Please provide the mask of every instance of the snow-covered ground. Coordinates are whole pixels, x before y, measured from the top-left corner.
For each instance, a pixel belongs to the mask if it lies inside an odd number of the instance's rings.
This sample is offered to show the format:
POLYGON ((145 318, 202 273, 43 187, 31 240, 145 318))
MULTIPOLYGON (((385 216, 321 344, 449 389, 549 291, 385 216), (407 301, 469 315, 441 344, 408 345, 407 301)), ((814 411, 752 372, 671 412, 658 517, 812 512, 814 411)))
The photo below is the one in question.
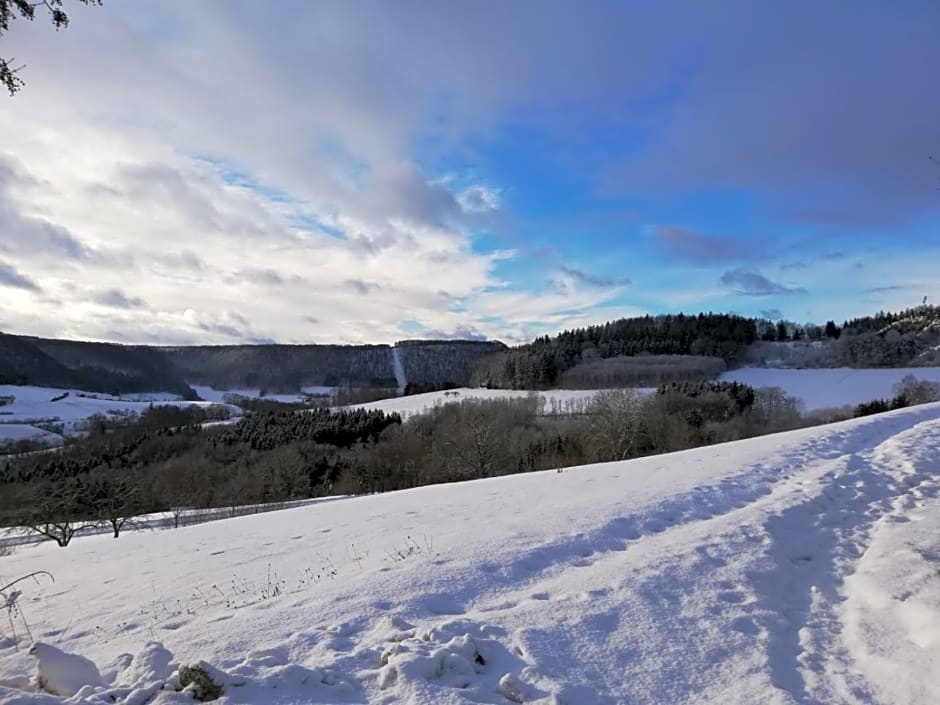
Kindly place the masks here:
POLYGON ((919 368, 865 369, 836 368, 816 369, 743 368, 730 371, 721 375, 721 380, 742 382, 755 387, 780 387, 788 394, 802 399, 807 410, 858 404, 881 398, 888 399, 894 396, 893 387, 907 375, 913 375, 919 379, 940 382, 940 367, 924 367, 919 368))
POLYGON ((396 345, 390 349, 392 359, 392 363, 399 394, 404 394, 407 384, 407 380, 403 364, 400 355, 399 347, 396 345))
POLYGON ((3 417, 0 417, 0 447, 7 444, 23 441, 33 441, 42 443, 46 445, 53 446, 61 445, 65 439, 59 434, 47 431, 28 424, 6 423, 3 421, 3 417))
POLYGON ((265 393, 262 397, 261 390, 254 388, 220 390, 208 386, 190 385, 193 390, 205 401, 220 403, 225 401, 226 395, 233 396, 238 396, 255 399, 260 398, 286 403, 303 402, 309 396, 328 396, 336 392, 336 387, 311 386, 302 388, 302 392, 283 394, 273 394, 265 393))
MULTIPOLYGON (((404 418, 427 411, 441 404, 452 403, 470 399, 481 400, 516 399, 537 395, 542 398, 542 409, 544 413, 575 413, 583 410, 583 405, 595 397, 601 390, 562 390, 534 391, 476 388, 460 388, 455 390, 439 391, 387 399, 361 404, 352 405, 352 408, 360 408, 381 410, 387 413, 397 412, 404 418)), ((646 394, 649 390, 636 390, 646 394)))
MULTIPOLYGON (((0 445, 30 437, 52 444, 60 444, 64 437, 57 432, 45 431, 38 426, 46 425, 61 426, 63 434, 68 435, 82 431, 85 420, 97 414, 112 416, 139 414, 153 404, 164 404, 209 406, 209 402, 194 402, 180 401, 178 397, 164 393, 138 394, 117 397, 104 394, 62 389, 30 386, 0 385, 0 397, 15 397, 13 403, 0 406, 0 445)), ((232 406, 232 413, 241 413, 239 408, 232 406)))
MULTIPOLYGON (((43 568, 57 579, 21 582, 19 602, 37 640, 46 644, 36 650, 49 681, 67 692, 88 683, 69 703, 191 703, 175 691, 182 665, 200 664, 225 688, 224 703, 279 705, 310 703, 426 704, 539 703, 544 705, 876 703, 934 705, 940 701, 940 410, 936 403, 827 426, 643 459, 367 496, 168 531, 76 539, 66 550, 43 544, 0 558, 0 574, 8 578, 43 568)), ((63 700, 35 694, 36 658, 12 646, 8 626, 0 626, 0 704, 51 705, 63 700)))

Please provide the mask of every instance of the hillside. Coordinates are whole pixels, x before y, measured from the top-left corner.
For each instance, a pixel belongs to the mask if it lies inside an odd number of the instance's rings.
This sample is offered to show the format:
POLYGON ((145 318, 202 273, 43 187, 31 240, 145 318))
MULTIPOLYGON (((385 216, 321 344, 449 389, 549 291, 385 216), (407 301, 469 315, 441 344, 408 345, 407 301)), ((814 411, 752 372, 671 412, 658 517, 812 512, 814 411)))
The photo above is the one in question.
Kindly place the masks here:
MULTIPOLYGON (((398 387, 392 345, 355 346, 333 345, 257 345, 158 347, 37 338, 0 333, 0 383, 76 389, 109 394, 168 392, 186 399, 197 398, 190 385, 201 385, 223 390, 250 388, 289 393, 313 386, 398 387)), ((420 386, 458 386, 468 383, 473 363, 480 358, 505 349, 503 343, 472 341, 407 341, 400 344, 407 381, 420 386)))
MULTIPOLYGON (((940 587, 936 538, 940 522, 940 404, 832 425, 643 459, 321 502, 308 507, 161 532, 78 539, 65 551, 46 544, 0 558, 0 573, 8 576, 49 569, 57 580, 22 583, 22 604, 35 638, 51 645, 36 649, 45 669, 70 663, 71 692, 88 684, 69 704, 192 702, 176 693, 180 665, 199 663, 226 690, 220 704, 285 705, 298 703, 611 705, 629 702, 652 704, 855 703, 930 705, 939 701, 940 587), (56 649, 92 660, 71 662, 56 649)), ((35 693, 36 658, 0 640, 0 703, 61 705, 62 699, 35 693)))
POLYGON ((114 394, 167 391, 186 399, 195 399, 194 385, 220 390, 252 389, 274 394, 295 394, 307 387, 385 388, 417 393, 468 385, 522 390, 561 387, 577 389, 657 385, 669 381, 713 378, 729 367, 754 366, 857 368, 927 366, 940 362, 940 307, 923 306, 898 313, 882 313, 846 322, 840 327, 831 321, 824 327, 726 314, 668 315, 629 318, 562 332, 510 348, 497 341, 404 340, 393 345, 237 345, 158 347, 47 339, 0 333, 0 383, 77 389, 114 394))

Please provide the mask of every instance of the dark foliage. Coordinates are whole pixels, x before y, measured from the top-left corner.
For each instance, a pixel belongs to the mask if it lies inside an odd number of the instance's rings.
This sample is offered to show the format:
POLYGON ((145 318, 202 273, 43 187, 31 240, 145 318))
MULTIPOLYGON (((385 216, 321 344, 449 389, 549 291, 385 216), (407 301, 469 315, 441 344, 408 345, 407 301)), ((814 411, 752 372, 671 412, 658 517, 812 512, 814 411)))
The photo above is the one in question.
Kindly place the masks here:
POLYGON ((218 442, 229 445, 246 444, 254 450, 267 450, 297 442, 309 442, 347 448, 356 443, 374 441, 389 425, 402 423, 399 414, 387 415, 380 411, 358 409, 333 412, 326 409, 313 409, 305 412, 271 412, 251 414, 221 432, 217 437, 218 442))
POLYGON ((693 399, 711 394, 725 396, 734 403, 737 413, 742 413, 754 404, 756 397, 755 390, 751 386, 737 382, 706 381, 704 382, 675 382, 660 386, 657 390, 658 394, 662 396, 673 394, 679 394, 693 399))
POLYGON ((481 360, 476 366, 473 379, 475 383, 498 388, 533 389, 547 388, 556 384, 561 373, 575 366, 587 356, 604 359, 619 356, 629 356, 647 353, 658 355, 689 355, 712 356, 734 361, 743 348, 757 339, 757 328, 755 320, 727 314, 709 314, 689 315, 672 315, 626 319, 564 332, 552 338, 544 336, 533 342, 481 360))
MULTIPOLYGON (((180 395, 184 399, 198 398, 188 383, 211 386, 217 389, 258 389, 266 393, 297 393, 307 386, 397 389, 391 347, 387 345, 354 346, 332 345, 256 345, 169 347, 132 346, 18 336, 0 333, 0 384, 11 384, 74 388, 98 393, 119 394, 162 391, 180 395)), ((502 343, 470 341, 406 341, 400 351, 409 383, 443 388, 468 384, 473 362, 505 347, 502 343)))
POLYGON ((403 393, 407 396, 455 389, 458 385, 452 382, 439 383, 429 382, 408 382, 403 393))

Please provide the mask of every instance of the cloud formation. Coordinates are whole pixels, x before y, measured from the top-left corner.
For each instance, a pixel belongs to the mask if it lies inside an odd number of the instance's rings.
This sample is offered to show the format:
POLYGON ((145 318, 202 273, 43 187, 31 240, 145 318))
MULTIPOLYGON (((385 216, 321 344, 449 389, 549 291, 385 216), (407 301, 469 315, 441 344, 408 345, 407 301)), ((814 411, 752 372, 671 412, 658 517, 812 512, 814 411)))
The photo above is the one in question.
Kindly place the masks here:
POLYGON ((769 279, 758 272, 741 268, 735 268, 722 274, 719 280, 720 284, 733 290, 737 293, 748 296, 771 296, 775 295, 782 296, 802 293, 806 293, 805 289, 798 287, 789 287, 769 279))
POLYGON ((745 244, 730 239, 707 235, 683 228, 664 225, 658 228, 656 234, 659 245, 667 255, 693 264, 704 265, 736 261, 750 257, 753 253, 745 244))
POLYGON ((21 273, 14 267, 6 262, 0 261, 0 286, 21 289, 28 291, 38 292, 42 289, 36 282, 27 276, 21 273))
POLYGON ((755 5, 737 0, 706 10, 697 2, 575 5, 547 0, 535 20, 527 4, 311 3, 288 0, 274 14, 261 4, 171 0, 158 6, 75 7, 69 31, 57 34, 45 23, 24 23, 4 37, 5 52, 28 61, 27 88, 0 111, 0 130, 19 137, 0 146, 0 256, 11 295, 0 301, 0 317, 8 327, 27 333, 162 342, 234 342, 242 340, 377 342, 408 336, 408 321, 435 334, 460 331, 517 341, 557 328, 676 306, 758 308, 748 297, 796 294, 804 289, 768 279, 757 270, 787 272, 806 261, 798 280, 816 293, 844 263, 827 255, 885 243, 873 229, 934 223, 940 218, 934 171, 923 152, 935 137, 940 95, 934 88, 940 5, 919 0, 888 10, 873 0, 855 13, 820 4, 755 5), (813 246, 786 249, 788 266, 772 258, 788 226, 813 246), (607 265, 597 275, 569 264, 626 261, 635 285, 607 265), (739 232, 775 233, 759 245, 718 234, 739 232), (106 306, 86 295, 90 291, 120 292, 106 306))
POLYGON ((128 295, 118 288, 111 288, 93 292, 90 297, 91 301, 101 306, 122 309, 133 309, 146 307, 146 303, 142 298, 128 295))
POLYGON ((559 269, 565 275, 586 286, 603 288, 610 287, 621 287, 630 285, 631 281, 628 277, 611 278, 593 275, 579 269, 565 265, 561 265, 559 269))

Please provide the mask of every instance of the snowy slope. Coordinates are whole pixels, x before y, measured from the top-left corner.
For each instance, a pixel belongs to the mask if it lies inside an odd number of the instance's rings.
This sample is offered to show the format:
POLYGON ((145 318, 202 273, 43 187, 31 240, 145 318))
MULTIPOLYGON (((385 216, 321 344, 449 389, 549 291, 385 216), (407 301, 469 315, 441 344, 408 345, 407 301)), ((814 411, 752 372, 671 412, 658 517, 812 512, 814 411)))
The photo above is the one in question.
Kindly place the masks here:
MULTIPOLYGON (((527 702, 547 705, 823 703, 935 704, 940 701, 940 556, 936 537, 940 512, 940 404, 822 427, 644 459, 338 500, 303 508, 155 533, 78 539, 65 550, 45 545, 0 558, 0 574, 8 577, 43 568, 54 572, 57 582, 24 583, 21 601, 35 638, 96 663, 101 679, 69 702, 190 703, 171 691, 178 665, 201 661, 227 691, 223 703, 290 705, 304 703, 434 704, 527 702)), ((0 652, 0 703, 61 703, 26 691, 34 687, 35 659, 5 642, 0 652)), ((87 665, 42 647, 44 663, 95 680, 87 665)))
MULTIPOLYGON (((352 405, 352 408, 360 408, 381 410, 387 413, 398 412, 403 418, 424 412, 442 404, 458 402, 469 399, 478 400, 521 399, 534 394, 542 398, 542 411, 547 414, 553 410, 560 412, 580 411, 579 406, 595 397, 600 390, 553 390, 533 392, 532 391, 477 388, 460 388, 455 390, 439 391, 381 400, 362 404, 352 405)), ((643 394, 647 390, 636 390, 643 394)))
POLYGON ((0 447, 9 443, 15 443, 21 441, 34 441, 43 443, 51 446, 64 444, 64 439, 61 435, 44 430, 28 424, 5 423, 0 416, 0 447))
POLYGON ((817 369, 743 368, 723 373, 720 380, 743 382, 754 387, 775 386, 781 388, 790 395, 800 398, 804 401, 807 410, 858 404, 880 398, 889 399, 894 396, 893 387, 907 375, 913 375, 919 379, 940 382, 940 368, 934 367, 923 368, 863 369, 837 368, 817 369))
POLYGON ((269 394, 261 395, 261 390, 254 388, 220 390, 209 386, 189 385, 204 401, 222 403, 227 395, 245 397, 254 399, 261 398, 286 403, 303 402, 308 395, 317 396, 328 396, 336 392, 336 387, 313 386, 303 387, 301 392, 282 394, 269 394))
MULTIPOLYGON (((95 414, 113 415, 138 414, 147 409, 151 404, 200 405, 206 406, 209 402, 195 402, 179 401, 177 397, 163 393, 148 394, 136 394, 118 397, 74 390, 29 386, 0 385, 0 397, 10 396, 15 397, 13 403, 0 406, 0 443, 23 439, 23 434, 30 433, 35 437, 52 442, 62 443, 62 437, 54 433, 48 433, 36 427, 37 423, 61 423, 66 435, 82 430, 83 422, 95 414)), ((233 414, 241 411, 236 407, 232 407, 233 414)))

